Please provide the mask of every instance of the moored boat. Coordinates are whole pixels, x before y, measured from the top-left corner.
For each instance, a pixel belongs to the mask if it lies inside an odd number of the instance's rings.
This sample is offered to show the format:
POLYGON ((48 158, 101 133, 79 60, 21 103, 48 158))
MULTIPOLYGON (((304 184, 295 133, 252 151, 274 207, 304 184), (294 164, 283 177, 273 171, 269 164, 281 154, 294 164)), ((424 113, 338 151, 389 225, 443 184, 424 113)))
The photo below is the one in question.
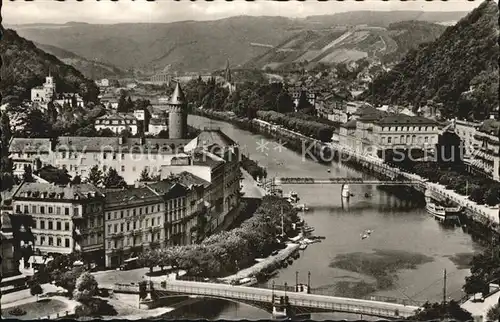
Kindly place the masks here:
POLYGON ((444 205, 432 199, 431 193, 427 190, 425 193, 426 209, 429 214, 433 215, 436 220, 443 222, 453 220, 458 220, 460 214, 462 210, 462 206, 454 206, 444 205))

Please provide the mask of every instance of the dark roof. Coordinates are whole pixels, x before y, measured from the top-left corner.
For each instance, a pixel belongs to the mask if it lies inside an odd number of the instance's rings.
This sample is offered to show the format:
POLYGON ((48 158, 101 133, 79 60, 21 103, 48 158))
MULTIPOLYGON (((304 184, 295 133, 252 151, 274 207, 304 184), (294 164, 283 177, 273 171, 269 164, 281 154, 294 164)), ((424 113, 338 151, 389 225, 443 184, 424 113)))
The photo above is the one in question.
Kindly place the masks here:
POLYGON ((162 199, 156 194, 152 191, 146 187, 142 187, 138 188, 132 188, 116 190, 117 189, 109 190, 105 190, 106 193, 105 198, 106 205, 112 205, 116 204, 125 205, 134 205, 144 203, 157 202, 161 202, 162 199))
POLYGON ((24 183, 15 194, 13 198, 33 198, 40 199, 41 195, 45 193, 44 198, 54 199, 75 200, 78 195, 78 199, 84 199, 98 197, 103 197, 103 192, 91 184, 79 184, 63 186, 60 186, 48 183, 42 183, 36 182, 34 183, 24 183))
POLYGON ((205 187, 208 187, 211 183, 189 172, 185 171, 183 172, 182 172, 176 176, 178 178, 178 182, 184 185, 189 188, 193 185, 201 185, 205 187))
POLYGON ((44 152, 48 153, 51 147, 50 138, 12 138, 9 148, 9 152, 13 153, 16 152, 44 152))
POLYGON ((169 102, 169 104, 174 105, 182 105, 186 103, 186 100, 183 92, 181 88, 179 83, 177 82, 173 93, 171 98, 169 102))
POLYGON ((381 118, 375 123, 382 125, 410 125, 408 124, 415 125, 438 125, 435 121, 419 116, 411 116, 404 114, 395 114, 397 115, 392 115, 381 118))
POLYGON ((141 145, 141 138, 128 138, 124 139, 122 144, 119 143, 120 137, 59 137, 56 147, 56 150, 71 147, 71 151, 103 151, 107 149, 115 151, 117 153, 130 151, 134 153, 140 152, 139 147, 144 151, 158 150, 164 154, 168 154, 183 153, 183 147, 191 140, 187 139, 171 139, 145 138, 145 144, 141 145))
POLYGON ((357 120, 353 119, 345 123, 340 125, 341 127, 350 129, 354 129, 356 128, 357 120))
POLYGON ((238 144, 227 135, 219 129, 206 129, 201 131, 197 138, 198 141, 197 146, 207 146, 215 144, 221 147, 227 147, 232 146, 238 144))

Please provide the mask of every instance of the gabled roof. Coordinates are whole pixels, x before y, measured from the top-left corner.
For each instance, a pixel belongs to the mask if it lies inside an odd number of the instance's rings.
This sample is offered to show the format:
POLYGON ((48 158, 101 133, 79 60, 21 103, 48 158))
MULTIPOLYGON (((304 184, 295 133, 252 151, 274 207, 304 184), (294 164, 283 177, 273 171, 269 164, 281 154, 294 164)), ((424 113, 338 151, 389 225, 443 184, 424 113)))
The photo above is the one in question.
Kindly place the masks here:
POLYGON ((9 148, 9 153, 20 152, 46 152, 50 151, 51 145, 49 138, 12 138, 9 148))
POLYGON ((73 200, 74 199, 84 199, 103 196, 102 192, 96 187, 91 184, 79 184, 63 186, 59 186, 48 183, 43 183, 35 182, 33 183, 23 183, 21 187, 17 191, 14 196, 14 198, 40 198, 41 195, 45 193, 44 198, 53 199, 73 200))
POLYGON ((106 205, 114 204, 127 205, 133 205, 150 202, 161 202, 161 198, 156 194, 152 191, 146 187, 142 187, 138 188, 116 189, 109 190, 105 190, 106 193, 105 196, 106 205))

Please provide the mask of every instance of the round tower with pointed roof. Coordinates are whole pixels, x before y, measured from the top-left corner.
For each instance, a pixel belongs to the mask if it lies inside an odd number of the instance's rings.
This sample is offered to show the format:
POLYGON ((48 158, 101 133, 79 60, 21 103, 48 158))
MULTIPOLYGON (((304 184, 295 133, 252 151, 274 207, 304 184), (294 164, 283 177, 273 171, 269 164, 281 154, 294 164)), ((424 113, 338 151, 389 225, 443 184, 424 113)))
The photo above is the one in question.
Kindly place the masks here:
POLYGON ((169 127, 168 127, 170 139, 181 139, 186 138, 187 134, 187 104, 186 100, 179 83, 177 83, 175 89, 169 102, 168 101, 169 119, 169 127))

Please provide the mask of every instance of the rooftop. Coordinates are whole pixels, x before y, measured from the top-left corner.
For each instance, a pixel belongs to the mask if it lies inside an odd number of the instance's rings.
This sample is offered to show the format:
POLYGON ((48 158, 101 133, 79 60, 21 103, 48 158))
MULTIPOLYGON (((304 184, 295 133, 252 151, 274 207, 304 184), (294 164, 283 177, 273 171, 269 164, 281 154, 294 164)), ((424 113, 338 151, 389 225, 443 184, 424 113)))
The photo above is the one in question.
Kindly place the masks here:
POLYGON ((51 146, 50 139, 46 138, 12 138, 9 148, 9 152, 13 153, 14 152, 46 152, 50 151, 51 146))
POLYGON ((186 103, 186 100, 183 92, 181 88, 179 83, 177 82, 173 93, 171 98, 169 102, 169 104, 174 105, 182 105, 186 103))
POLYGON ((394 124, 395 125, 401 124, 408 125, 406 124, 422 125, 436 125, 438 124, 434 121, 420 116, 412 116, 404 114, 398 114, 394 115, 390 115, 382 118, 377 121, 376 123, 380 125, 390 125, 394 124))
POLYGON ((84 199, 88 199, 101 196, 104 194, 96 187, 90 184, 79 184, 63 186, 54 185, 49 183, 40 183, 36 182, 34 183, 24 183, 15 194, 13 198, 36 198, 63 199, 67 200, 84 199))
POLYGON ((211 153, 200 150, 196 150, 193 154, 193 165, 206 166, 211 167, 209 168, 213 169, 217 167, 225 162, 223 159, 211 153))
POLYGON ((121 205, 134 205, 140 203, 154 201, 160 202, 161 200, 158 195, 146 187, 140 187, 138 188, 118 189, 105 190, 105 200, 106 204, 115 204, 117 203, 121 205))
POLYGON ((356 129, 357 120, 353 119, 351 119, 351 120, 345 123, 340 125, 341 127, 349 129, 356 129))
POLYGON ((228 147, 238 144, 227 135, 219 129, 203 129, 196 139, 198 144, 196 146, 206 146, 215 144, 221 147, 228 147))
POLYGON ((106 114, 96 119, 99 120, 135 120, 136 122, 137 118, 132 114, 134 113, 113 113, 111 114, 106 114))

